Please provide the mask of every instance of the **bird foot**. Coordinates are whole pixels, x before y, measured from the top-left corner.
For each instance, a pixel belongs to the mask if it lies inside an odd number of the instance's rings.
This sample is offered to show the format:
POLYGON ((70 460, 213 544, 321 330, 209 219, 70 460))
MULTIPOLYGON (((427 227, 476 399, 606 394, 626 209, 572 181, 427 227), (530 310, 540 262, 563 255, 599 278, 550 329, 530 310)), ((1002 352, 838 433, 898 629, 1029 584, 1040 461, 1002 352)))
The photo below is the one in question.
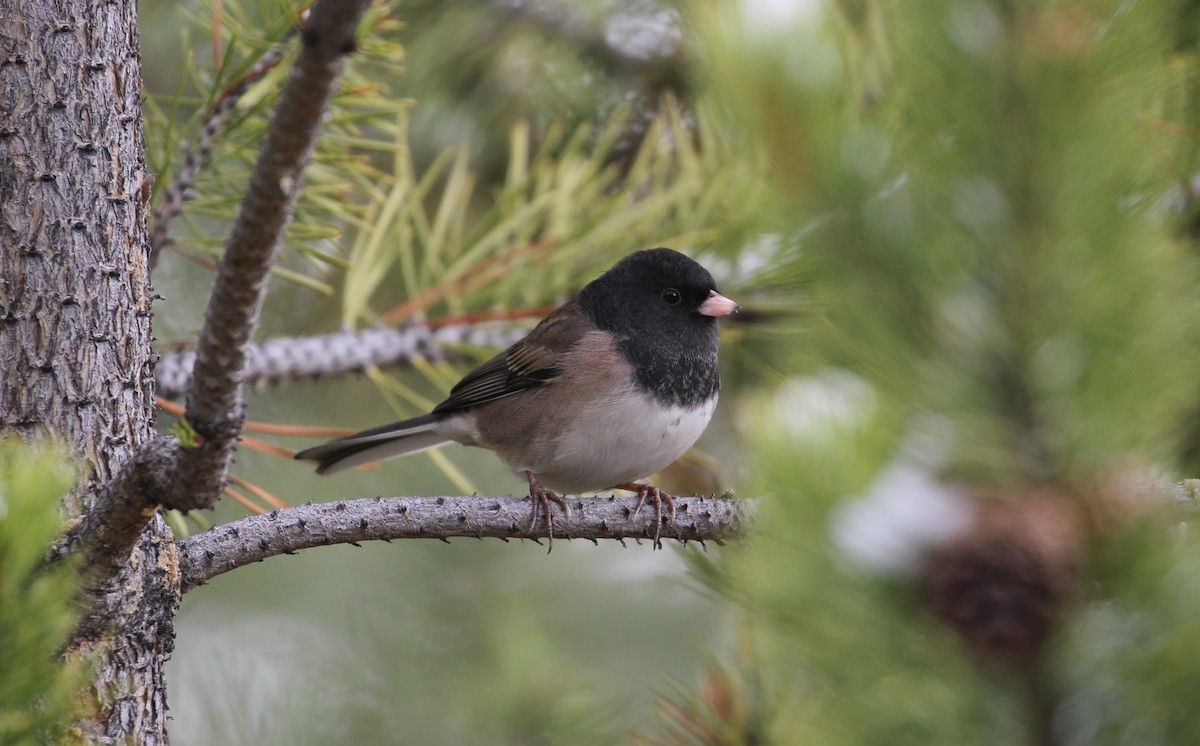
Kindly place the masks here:
POLYGON ((648 484, 630 483, 625 483, 617 486, 619 488, 637 492, 638 502, 633 514, 635 518, 647 502, 653 500, 655 508, 655 531, 653 539, 653 549, 662 549, 661 534, 663 524, 663 506, 664 502, 670 508, 669 520, 674 522, 676 515, 676 508, 673 496, 657 487, 648 484))
MULTIPOLYGON (((565 518, 568 522, 571 516, 569 505, 564 498, 542 486, 532 472, 525 471, 529 485, 532 507, 529 527, 527 533, 532 534, 536 527, 539 511, 544 512, 548 528, 548 553, 552 550, 555 524, 554 516, 551 504, 556 504, 563 510, 565 518)), ((569 526, 566 531, 567 538, 571 538, 569 526)))

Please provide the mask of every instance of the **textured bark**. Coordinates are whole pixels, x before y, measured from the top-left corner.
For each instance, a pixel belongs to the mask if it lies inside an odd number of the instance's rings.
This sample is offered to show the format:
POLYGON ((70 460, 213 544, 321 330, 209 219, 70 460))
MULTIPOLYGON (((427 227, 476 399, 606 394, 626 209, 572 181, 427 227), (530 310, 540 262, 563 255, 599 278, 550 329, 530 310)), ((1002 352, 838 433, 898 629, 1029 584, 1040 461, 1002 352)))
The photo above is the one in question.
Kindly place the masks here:
POLYGON ((228 241, 199 337, 192 385, 187 396, 186 417, 198 436, 197 446, 180 449, 177 477, 167 504, 185 511, 213 506, 224 488, 235 441, 241 432, 243 422, 242 375, 246 357, 245 348, 255 331, 269 276, 287 223, 291 218, 302 183, 303 170, 309 160, 325 113, 331 100, 347 54, 353 50, 356 28, 371 0, 323 0, 315 4, 301 34, 303 46, 282 93, 228 241))
POLYGON ((143 444, 100 489, 90 509, 77 519, 52 550, 51 560, 56 561, 76 552, 83 552, 85 572, 96 582, 104 583, 120 572, 138 538, 158 509, 161 496, 166 492, 174 472, 177 444, 172 437, 159 436, 143 444))
MULTIPOLYGON (((32 438, 51 435, 66 441, 88 469, 66 508, 77 517, 93 508, 99 490, 155 431, 150 319, 151 293, 147 261, 146 189, 135 0, 6 0, 0 11, 0 429, 32 438)), ((83 738, 96 742, 165 742, 166 716, 163 663, 172 646, 172 617, 178 597, 177 568, 170 532, 160 520, 153 520, 138 539, 132 560, 123 562, 120 577, 91 591, 119 612, 104 625, 98 625, 80 650, 94 656, 97 673, 81 727, 83 738)))
MULTIPOLYGON (((475 538, 548 538, 548 525, 541 515, 533 533, 529 532, 530 503, 528 498, 471 496, 467 497, 380 497, 305 505, 253 516, 214 528, 180 543, 180 563, 183 591, 187 591, 220 574, 266 558, 312 547, 369 540, 475 538)), ((599 497, 567 500, 573 512, 570 519, 557 518, 555 532, 558 539, 655 539, 655 510, 647 505, 636 515, 637 498, 599 497)), ((728 498, 676 497, 677 518, 663 523, 661 537, 685 541, 721 541, 743 535, 748 520, 744 501, 728 498)))

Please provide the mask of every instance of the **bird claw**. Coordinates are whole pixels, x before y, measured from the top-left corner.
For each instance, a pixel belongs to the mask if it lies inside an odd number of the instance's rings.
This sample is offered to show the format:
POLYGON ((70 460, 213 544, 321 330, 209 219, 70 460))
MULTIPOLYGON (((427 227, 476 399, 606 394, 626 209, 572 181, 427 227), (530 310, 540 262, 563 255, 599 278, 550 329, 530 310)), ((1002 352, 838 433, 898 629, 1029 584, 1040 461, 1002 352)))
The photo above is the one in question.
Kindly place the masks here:
POLYGON ((526 474, 530 488, 531 510, 530 521, 527 533, 532 535, 536 528, 539 510, 544 511, 548 529, 548 546, 547 553, 552 552, 555 524, 554 515, 551 504, 556 504, 563 510, 568 526, 566 530, 566 535, 568 539, 572 538, 569 529, 569 522, 571 518, 571 512, 570 507, 564 498, 543 487, 532 473, 527 471, 526 474))
POLYGON ((633 514, 635 518, 649 499, 653 499, 655 510, 655 533, 653 539, 653 549, 662 549, 661 534, 663 523, 663 502, 667 504, 670 510, 669 520, 673 522, 676 517, 676 506, 673 496, 657 487, 647 484, 645 485, 636 485, 638 497, 638 502, 633 514))

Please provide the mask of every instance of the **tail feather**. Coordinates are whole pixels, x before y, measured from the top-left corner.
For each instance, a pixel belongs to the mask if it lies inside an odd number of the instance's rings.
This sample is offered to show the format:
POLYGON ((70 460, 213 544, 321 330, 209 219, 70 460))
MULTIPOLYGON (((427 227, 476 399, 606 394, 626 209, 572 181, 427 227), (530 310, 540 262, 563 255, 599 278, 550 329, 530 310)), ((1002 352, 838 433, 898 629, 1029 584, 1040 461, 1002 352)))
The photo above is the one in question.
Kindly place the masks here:
POLYGON ((359 432, 298 452, 293 458, 317 462, 317 474, 329 474, 359 465, 418 452, 445 444, 452 439, 438 431, 444 416, 430 414, 359 432))

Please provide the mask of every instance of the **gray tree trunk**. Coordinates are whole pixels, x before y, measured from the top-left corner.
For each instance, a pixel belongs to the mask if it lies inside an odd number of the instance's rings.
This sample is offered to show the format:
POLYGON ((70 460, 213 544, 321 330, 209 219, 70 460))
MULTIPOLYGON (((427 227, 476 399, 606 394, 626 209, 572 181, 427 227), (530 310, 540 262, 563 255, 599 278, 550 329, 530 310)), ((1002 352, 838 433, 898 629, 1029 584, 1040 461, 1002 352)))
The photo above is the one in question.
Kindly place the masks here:
MULTIPOLYGON (((66 442, 85 465, 85 474, 66 508, 76 517, 94 502, 97 490, 154 431, 154 384, 146 218, 149 179, 145 167, 135 0, 0 0, 0 429, 35 438, 49 434, 66 442)), ((119 577, 100 592, 109 608, 118 608, 115 624, 87 630, 78 653, 95 657, 96 672, 81 724, 83 738, 92 742, 166 743, 166 712, 163 664, 172 644, 172 620, 178 597, 177 562, 168 527, 155 518, 119 577)))

